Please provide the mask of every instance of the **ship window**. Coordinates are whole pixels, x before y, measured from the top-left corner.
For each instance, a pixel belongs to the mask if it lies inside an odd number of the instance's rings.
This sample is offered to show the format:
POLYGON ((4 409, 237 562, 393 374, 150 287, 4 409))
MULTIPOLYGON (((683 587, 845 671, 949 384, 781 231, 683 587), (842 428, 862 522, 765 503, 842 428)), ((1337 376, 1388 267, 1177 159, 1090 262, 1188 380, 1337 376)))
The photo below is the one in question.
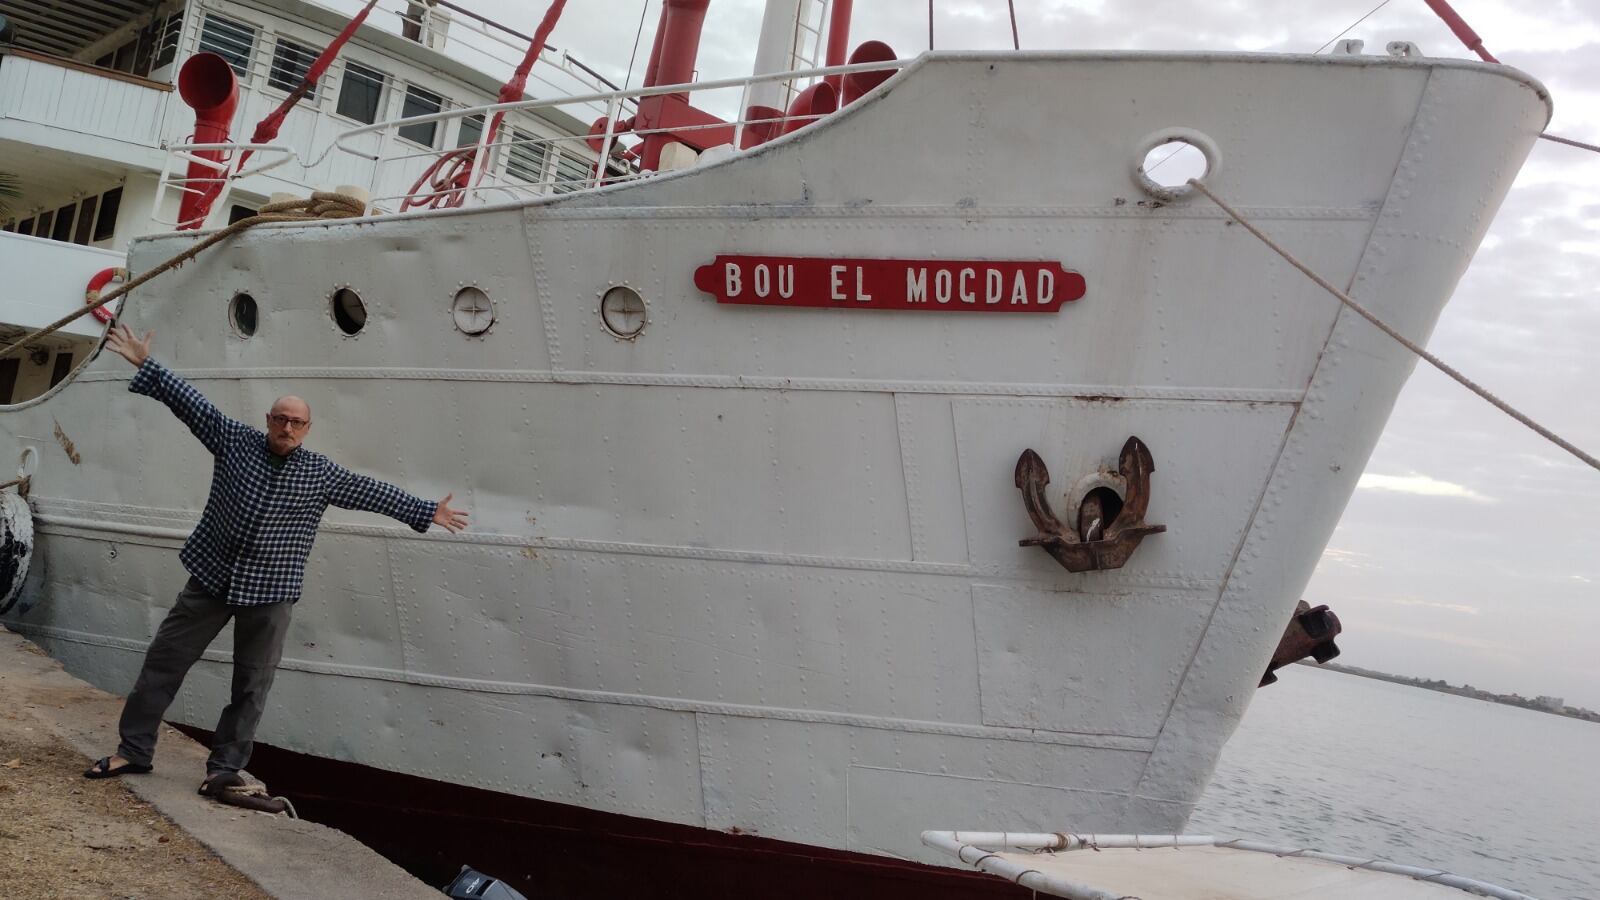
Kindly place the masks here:
MULTIPOLYGON (((407 85, 401 114, 402 118, 432 114, 440 112, 443 106, 443 97, 414 85, 407 85)), ((404 125, 398 129, 399 136, 427 147, 434 147, 438 125, 436 121, 404 125)))
POLYGON ((243 205, 232 205, 229 211, 228 224, 232 225, 246 218, 254 217, 258 211, 243 205))
POLYGON ((138 47, 138 42, 136 38, 124 44, 116 50, 110 68, 127 73, 133 73, 138 47))
POLYGON ((84 199, 81 205, 73 238, 74 243, 84 245, 90 244, 99 199, 97 195, 93 195, 84 199))
POLYGON ((49 235, 52 240, 64 242, 70 241, 73 232, 74 216, 77 204, 70 204, 56 211, 54 225, 49 235))
POLYGON ((221 55, 240 78, 246 78, 257 31, 248 25, 208 13, 203 22, 199 44, 199 50, 221 55))
MULTIPOLYGON (((268 75, 268 84, 289 93, 300 86, 319 54, 315 49, 279 37, 275 48, 268 75)), ((315 85, 307 94, 306 99, 315 99, 315 85)))
POLYGON ((105 193, 101 198, 99 213, 93 233, 93 241, 98 242, 108 240, 112 238, 118 216, 122 191, 120 186, 105 193))
POLYGON ((32 235, 35 223, 35 219, 29 218, 21 222, 17 228, 17 233, 25 235, 32 235))
POLYGON ((584 189, 590 176, 591 164, 584 160, 574 157, 562 152, 557 156, 556 171, 556 182, 553 189, 555 193, 564 193, 584 189))
POLYGON ((367 311, 359 294, 347 287, 336 290, 331 299, 331 308, 332 316, 338 328, 346 335, 354 335, 360 332, 367 320, 367 311))
POLYGON ((14 220, 8 220, 2 225, 0 225, 0 231, 7 232, 15 232, 15 224, 14 220))
POLYGON ((382 72, 354 62, 347 62, 342 80, 336 111, 340 115, 364 124, 372 124, 377 121, 384 82, 387 78, 382 72))
POLYGON ((474 145, 481 140, 485 125, 484 116, 480 114, 465 117, 461 120, 456 145, 458 147, 474 145))
POLYGON ((0 404, 10 404, 14 394, 20 367, 20 359, 13 357, 0 360, 0 404))
POLYGON ((54 218, 54 212, 45 212, 38 217, 36 229, 34 235, 41 238, 49 238, 53 230, 54 218))
POLYGON ((258 313, 256 301, 247 293, 241 292, 234 295, 230 302, 229 311, 230 322, 236 332, 242 337, 250 337, 257 331, 258 313))
POLYGON ((530 183, 538 183, 542 181, 547 153, 546 149, 537 136, 517 129, 512 129, 512 143, 509 151, 507 165, 507 174, 511 177, 530 183))
POLYGON ((50 384, 51 388, 60 383, 72 370, 74 355, 69 352, 58 352, 55 358, 50 384))
POLYGON ((175 61, 182 32, 182 26, 183 16, 181 11, 167 17, 160 33, 152 66, 152 70, 169 65, 175 61))

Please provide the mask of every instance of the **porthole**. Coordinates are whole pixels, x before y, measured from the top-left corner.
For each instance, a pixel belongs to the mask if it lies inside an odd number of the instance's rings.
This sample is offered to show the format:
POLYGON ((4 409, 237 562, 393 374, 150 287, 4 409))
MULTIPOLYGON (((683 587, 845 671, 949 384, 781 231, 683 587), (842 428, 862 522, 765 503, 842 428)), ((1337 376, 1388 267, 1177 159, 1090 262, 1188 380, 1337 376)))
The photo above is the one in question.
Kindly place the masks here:
POLYGON ((335 291, 331 297, 331 314, 336 325, 346 335, 355 335, 362 330, 367 320, 367 311, 360 295, 350 287, 342 287, 335 291))
POLYGON ((1174 128, 1153 134, 1140 143, 1134 166, 1135 179, 1146 193, 1159 201, 1170 202, 1186 197, 1194 191, 1187 183, 1190 179, 1203 180, 1216 172, 1220 162, 1220 155, 1214 143, 1205 135, 1192 129, 1174 128))
POLYGON ((628 285, 615 285, 606 290, 601 297, 600 312, 603 326, 615 337, 626 340, 632 340, 640 334, 647 323, 647 306, 638 292, 628 285))
POLYGON ((230 322, 235 332, 242 337, 250 337, 254 335, 257 329, 258 321, 258 311, 256 302, 250 294, 241 292, 234 295, 229 306, 229 316, 230 322))
POLYGON ((460 289, 452 299, 451 315, 456 328, 465 334, 472 336, 482 335, 494 324, 496 315, 493 302, 486 292, 474 285, 468 285, 460 289))

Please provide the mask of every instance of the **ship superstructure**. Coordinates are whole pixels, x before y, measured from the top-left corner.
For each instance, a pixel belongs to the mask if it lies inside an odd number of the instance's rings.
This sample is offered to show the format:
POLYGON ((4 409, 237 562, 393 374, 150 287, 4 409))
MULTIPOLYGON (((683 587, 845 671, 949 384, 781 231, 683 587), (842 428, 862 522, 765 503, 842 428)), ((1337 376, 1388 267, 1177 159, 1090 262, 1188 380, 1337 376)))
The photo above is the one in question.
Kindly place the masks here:
MULTIPOLYGON (((307 0, 78 0, 62 3, 2 0, 0 16, 8 25, 0 44, 0 172, 15 177, 21 191, 0 216, 0 267, 13 288, 0 295, 0 340, 10 341, 72 310, 98 272, 122 267, 127 246, 139 236, 172 230, 183 191, 161 191, 162 175, 173 170, 167 147, 191 142, 196 118, 175 89, 179 70, 198 53, 218 54, 238 84, 230 131, 243 137, 297 86, 311 63, 348 20, 344 14, 307 0)), ((473 66, 494 67, 512 54, 514 37, 487 21, 416 3, 384 6, 352 40, 311 93, 289 110, 274 146, 309 156, 341 133, 374 122, 480 105, 494 100, 501 80, 473 66)), ((588 127, 562 110, 517 115, 508 126, 509 151, 497 160, 497 174, 531 194, 567 189, 565 173, 588 170, 594 154, 581 144, 552 141, 588 127)), ((203 224, 214 227, 246 217, 276 192, 296 194, 371 181, 378 160, 345 153, 324 167, 279 166, 233 181, 203 224)), ((36 397, 59 382, 92 351, 103 329, 102 323, 85 318, 0 364, 0 403, 36 397)), ((394 135, 386 156, 430 154, 474 141, 480 122, 461 116, 441 123, 418 123, 394 135)), ((613 87, 566 54, 553 51, 541 56, 530 91, 537 97, 613 87)))

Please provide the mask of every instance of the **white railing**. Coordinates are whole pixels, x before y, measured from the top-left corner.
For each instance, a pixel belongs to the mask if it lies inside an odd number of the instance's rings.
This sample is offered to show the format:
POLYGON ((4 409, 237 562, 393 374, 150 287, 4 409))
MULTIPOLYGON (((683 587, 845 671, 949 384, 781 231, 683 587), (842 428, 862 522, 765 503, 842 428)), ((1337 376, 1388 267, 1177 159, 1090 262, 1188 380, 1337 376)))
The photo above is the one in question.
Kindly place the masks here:
MULTIPOLYGON (((522 61, 532 37, 453 4, 434 7, 432 11, 409 16, 406 9, 389 10, 379 9, 392 16, 401 30, 414 29, 423 45, 448 53, 484 71, 513 70, 522 61)), ((574 87, 591 92, 621 89, 566 52, 545 47, 530 75, 534 82, 544 84, 548 90, 534 92, 561 95, 572 93, 574 87), (565 82, 555 78, 557 72, 565 82)))
MULTIPOLYGON (((699 110, 746 110, 752 86, 772 82, 804 86, 827 76, 898 70, 911 61, 893 60, 694 83, 592 93, 562 98, 489 104, 381 122, 340 132, 321 152, 305 158, 287 145, 187 144, 172 146, 156 199, 156 211, 162 212, 165 192, 201 190, 184 175, 191 161, 211 171, 224 172, 227 167, 199 158, 199 151, 222 151, 231 157, 246 149, 256 154, 246 170, 228 176, 229 185, 278 169, 290 183, 363 186, 370 195, 368 213, 398 212, 448 195, 461 194, 450 205, 478 205, 595 188, 653 176, 657 172, 640 169, 639 148, 650 135, 711 132, 722 138, 693 162, 724 158, 737 153, 748 127, 777 131, 803 127, 827 115, 750 120, 737 113, 714 123, 696 126, 619 131, 616 123, 642 100, 662 95, 688 95, 699 110), (531 123, 558 120, 573 109, 602 109, 606 126, 592 134, 534 134, 531 123), (342 159, 362 162, 367 181, 319 178, 317 174, 351 170, 336 163, 342 159), (400 131, 432 124, 436 146, 428 149, 406 139, 400 131), (502 112, 507 119, 491 142, 487 124, 502 112), (464 124, 477 126, 476 141, 460 141, 464 124), (603 173, 595 163, 602 158, 609 160, 603 173), (429 184, 424 176, 431 172, 441 176, 429 184)), ((201 181, 212 184, 214 178, 208 170, 201 181)), ((670 169, 692 164, 681 158, 670 169)))

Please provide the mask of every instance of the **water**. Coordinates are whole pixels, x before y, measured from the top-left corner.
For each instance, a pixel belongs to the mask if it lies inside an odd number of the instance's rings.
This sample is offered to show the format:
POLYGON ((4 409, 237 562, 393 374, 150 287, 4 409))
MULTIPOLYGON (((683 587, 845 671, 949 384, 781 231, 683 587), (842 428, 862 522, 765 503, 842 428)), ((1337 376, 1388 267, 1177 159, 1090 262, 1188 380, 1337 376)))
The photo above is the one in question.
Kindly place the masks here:
POLYGON ((1600 897, 1600 724, 1587 722, 1296 665, 1280 672, 1280 683, 1261 690, 1223 754, 1216 774, 1187 830, 1428 865, 1520 890, 1545 900, 1600 897))

